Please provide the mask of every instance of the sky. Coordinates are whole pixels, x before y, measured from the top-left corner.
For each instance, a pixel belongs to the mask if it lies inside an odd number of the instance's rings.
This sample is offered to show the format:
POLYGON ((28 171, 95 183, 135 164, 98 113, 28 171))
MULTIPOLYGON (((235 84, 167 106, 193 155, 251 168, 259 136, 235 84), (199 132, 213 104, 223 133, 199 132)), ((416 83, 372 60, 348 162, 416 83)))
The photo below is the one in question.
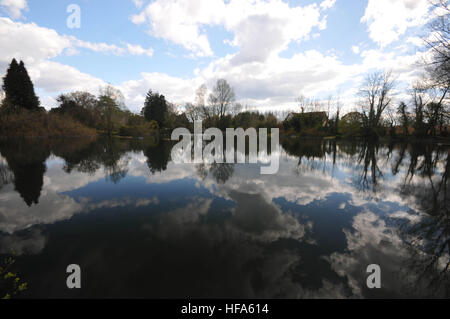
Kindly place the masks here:
POLYGON ((391 70, 397 80, 397 101, 407 98, 407 88, 424 72, 418 63, 426 53, 421 38, 426 35, 424 27, 431 18, 429 0, 423 0, 166 0, 0 0, 0 76, 3 77, 12 58, 24 60, 42 105, 48 109, 56 106, 56 98, 59 94, 81 90, 98 94, 101 87, 110 84, 122 91, 128 109, 138 113, 143 106, 147 91, 151 89, 165 95, 167 100, 180 106, 194 101, 197 88, 205 83, 210 90, 218 79, 226 79, 235 90, 236 100, 246 106, 263 111, 293 110, 297 109, 296 98, 300 95, 317 99, 339 98, 348 112, 356 108, 356 95, 366 74, 376 71, 391 70), (79 9, 80 24, 74 26, 76 10, 71 10, 74 6, 79 9))

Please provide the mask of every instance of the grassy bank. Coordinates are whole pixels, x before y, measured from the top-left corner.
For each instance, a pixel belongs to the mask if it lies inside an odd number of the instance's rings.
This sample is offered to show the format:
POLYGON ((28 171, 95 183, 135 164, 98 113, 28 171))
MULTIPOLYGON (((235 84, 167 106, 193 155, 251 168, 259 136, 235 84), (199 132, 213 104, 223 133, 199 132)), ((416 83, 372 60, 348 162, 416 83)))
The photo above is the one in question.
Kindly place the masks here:
POLYGON ((96 130, 87 127, 71 118, 57 114, 46 113, 45 111, 29 111, 24 110, 17 112, 0 114, 0 137, 92 137, 97 136, 96 130))

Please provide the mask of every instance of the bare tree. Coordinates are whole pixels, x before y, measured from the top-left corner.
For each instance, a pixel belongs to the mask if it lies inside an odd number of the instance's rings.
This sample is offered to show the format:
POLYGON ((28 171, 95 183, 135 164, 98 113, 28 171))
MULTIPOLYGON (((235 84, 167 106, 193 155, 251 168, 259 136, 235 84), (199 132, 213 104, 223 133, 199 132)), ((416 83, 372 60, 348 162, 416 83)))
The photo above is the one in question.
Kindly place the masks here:
POLYGON ((227 81, 223 79, 219 79, 214 87, 212 92, 209 97, 209 104, 213 111, 214 115, 216 115, 220 118, 224 117, 235 102, 235 94, 233 88, 229 85, 227 81))
POLYGON ((232 107, 230 109, 230 113, 232 116, 236 116, 240 113, 241 113, 244 108, 242 104, 240 103, 234 103, 232 107))
POLYGON ((186 106, 186 111, 185 113, 189 121, 192 122, 199 120, 203 120, 205 117, 205 113, 203 108, 191 103, 188 103, 186 106))
POLYGON ((403 102, 401 102, 398 107, 396 112, 401 126, 402 126, 403 130, 403 135, 406 137, 408 137, 409 133, 409 129, 410 121, 409 117, 410 117, 408 112, 407 105, 403 102))
POLYGON ((300 94, 296 99, 297 104, 301 112, 301 113, 308 112, 318 112, 323 111, 324 105, 318 100, 314 98, 308 98, 304 96, 306 95, 300 94))
POLYGON ((392 92, 395 86, 395 81, 392 76, 392 72, 376 72, 368 75, 360 89, 359 94, 361 98, 361 104, 363 120, 363 124, 367 135, 371 137, 376 137, 382 116, 387 107, 391 105, 393 99, 392 92))
POLYGON ((334 133, 337 134, 339 130, 339 124, 341 112, 342 107, 342 103, 339 95, 336 99, 334 104, 335 104, 336 113, 334 121, 334 133))
POLYGON ((110 98, 116 102, 117 107, 123 111, 127 111, 128 109, 125 104, 125 99, 121 91, 113 86, 109 84, 103 87, 100 87, 99 94, 101 96, 106 96, 110 98))
POLYGON ((109 136, 112 134, 114 123, 113 125, 115 115, 116 115, 118 110, 127 110, 124 102, 124 98, 121 92, 117 89, 110 85, 104 86, 106 87, 101 87, 98 100, 98 107, 104 119, 105 123, 105 128, 109 136))
POLYGON ((441 104, 446 97, 450 89, 450 1, 446 0, 429 0, 432 4, 433 12, 436 16, 428 25, 429 33, 424 40, 429 48, 431 49, 432 57, 430 61, 427 61, 426 65, 429 75, 429 79, 432 86, 440 88, 442 95, 440 102, 441 104))

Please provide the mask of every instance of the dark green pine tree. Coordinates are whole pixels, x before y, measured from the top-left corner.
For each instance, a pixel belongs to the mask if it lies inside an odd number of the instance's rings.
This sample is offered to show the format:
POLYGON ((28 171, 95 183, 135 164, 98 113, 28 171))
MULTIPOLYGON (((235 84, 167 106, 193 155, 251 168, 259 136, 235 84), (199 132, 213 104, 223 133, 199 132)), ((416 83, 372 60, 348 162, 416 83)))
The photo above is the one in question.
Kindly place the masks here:
POLYGON ((3 80, 3 89, 5 93, 6 101, 6 105, 18 109, 38 110, 40 106, 39 100, 35 93, 33 84, 22 60, 19 64, 15 59, 13 59, 3 80))
POLYGON ((145 118, 149 121, 153 120, 157 122, 160 128, 164 127, 165 123, 166 117, 168 110, 167 104, 164 96, 160 94, 151 92, 153 90, 149 90, 147 94, 143 110, 142 112, 145 118))

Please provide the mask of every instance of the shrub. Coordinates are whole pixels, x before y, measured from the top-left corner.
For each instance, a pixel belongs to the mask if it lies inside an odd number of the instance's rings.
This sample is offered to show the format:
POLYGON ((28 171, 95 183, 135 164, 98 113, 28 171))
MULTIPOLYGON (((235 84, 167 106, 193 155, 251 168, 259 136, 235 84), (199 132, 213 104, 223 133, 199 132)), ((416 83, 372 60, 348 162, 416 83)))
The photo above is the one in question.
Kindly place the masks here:
POLYGON ((0 115, 0 137, 71 137, 96 136, 97 132, 93 129, 87 127, 69 117, 67 117, 57 114, 50 114, 43 111, 33 111, 22 110, 15 112, 2 112, 0 115))
POLYGON ((154 135, 158 130, 158 125, 156 121, 150 121, 152 122, 145 123, 145 124, 132 126, 128 125, 124 125, 119 128, 118 136, 129 137, 146 137, 154 135))

